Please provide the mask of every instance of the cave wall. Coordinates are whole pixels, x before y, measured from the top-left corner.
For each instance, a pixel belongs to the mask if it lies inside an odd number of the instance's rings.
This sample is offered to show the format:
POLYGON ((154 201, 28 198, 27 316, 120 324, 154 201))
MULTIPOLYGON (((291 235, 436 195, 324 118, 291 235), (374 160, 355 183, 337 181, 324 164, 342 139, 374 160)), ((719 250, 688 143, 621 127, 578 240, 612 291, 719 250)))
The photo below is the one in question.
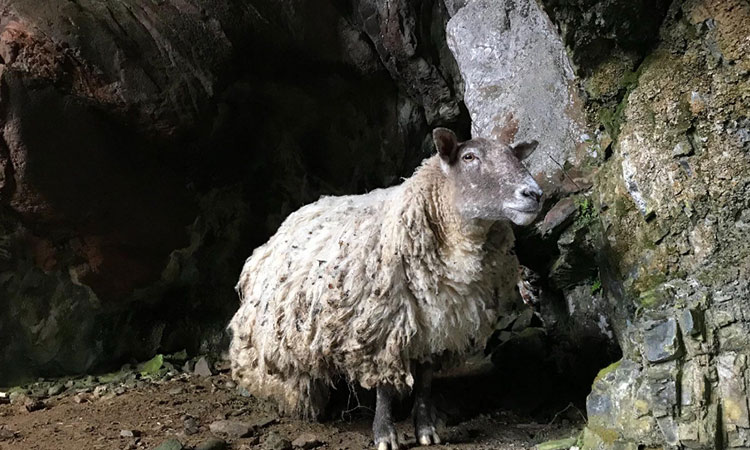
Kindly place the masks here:
POLYGON ((0 23, 0 313, 0 386, 33 377, 105 370, 131 360, 186 348, 191 352, 220 348, 226 322, 238 305, 233 287, 244 259, 273 232, 288 213, 323 194, 356 193, 396 183, 432 150, 425 139, 431 126, 443 124, 468 132, 468 119, 456 86, 460 77, 441 36, 447 16, 442 2, 390 2, 393 9, 383 10, 378 2, 248 1, 199 2, 31 1, 3 1, 0 23), (391 28, 393 19, 409 26, 391 28))

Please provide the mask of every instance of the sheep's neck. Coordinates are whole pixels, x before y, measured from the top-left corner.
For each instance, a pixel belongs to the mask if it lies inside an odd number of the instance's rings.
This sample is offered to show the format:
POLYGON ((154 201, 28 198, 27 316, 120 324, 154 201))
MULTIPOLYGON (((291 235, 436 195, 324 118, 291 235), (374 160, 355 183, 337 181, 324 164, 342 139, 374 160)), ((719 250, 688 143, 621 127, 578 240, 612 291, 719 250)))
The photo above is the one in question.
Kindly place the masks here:
POLYGON ((453 201, 454 195, 452 184, 446 178, 437 163, 430 172, 431 183, 427 183, 426 210, 442 249, 449 253, 479 253, 487 239, 487 235, 492 225, 491 221, 476 219, 465 219, 459 213, 453 201))

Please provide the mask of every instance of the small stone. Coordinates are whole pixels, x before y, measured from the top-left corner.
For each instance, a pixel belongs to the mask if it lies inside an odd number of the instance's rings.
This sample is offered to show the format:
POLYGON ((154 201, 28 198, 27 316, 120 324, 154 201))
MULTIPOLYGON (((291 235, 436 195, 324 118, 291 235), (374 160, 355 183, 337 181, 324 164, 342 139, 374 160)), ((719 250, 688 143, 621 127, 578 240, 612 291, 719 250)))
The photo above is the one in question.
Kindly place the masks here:
POLYGON ((139 437, 141 435, 140 431, 136 430, 130 430, 124 429, 120 431, 120 437, 127 438, 139 437))
POLYGON ((278 422, 278 416, 269 415, 267 416, 262 416, 252 421, 252 426, 257 429, 263 428, 278 422))
POLYGON ((302 434, 293 441, 292 442, 293 447, 301 448, 306 450, 314 448, 324 444, 315 434, 307 432, 302 434))
POLYGON ((47 391, 47 395, 51 397, 60 394, 64 389, 64 385, 60 383, 56 384, 51 385, 47 391))
POLYGON ((173 396, 176 395, 182 394, 184 392, 184 388, 179 386, 174 388, 173 388, 168 391, 168 394, 173 396))
POLYGON ((89 401, 88 394, 86 393, 78 393, 72 397, 73 402, 77 403, 78 404, 85 403, 89 401))
POLYGON ((275 432, 270 432, 265 438, 263 444, 263 450, 292 450, 292 445, 290 441, 282 437, 279 433, 275 432))
POLYGON ((237 385, 234 381, 230 380, 227 380, 225 384, 225 388, 230 389, 235 389, 237 385))
POLYGON ((227 444, 223 439, 212 438, 196 446, 194 450, 224 450, 228 448, 227 444))
POLYGON ((203 377, 209 377, 213 375, 213 372, 208 361, 207 361, 206 357, 200 357, 197 361, 194 368, 193 373, 196 375, 203 377))
POLYGON ((191 435, 199 433, 199 425, 196 419, 189 416, 184 419, 183 424, 184 430, 187 435, 191 435))
POLYGON ((44 409, 46 405, 42 401, 26 397, 21 406, 20 409, 21 412, 32 412, 44 409))
POLYGON ((99 385, 101 386, 96 386, 93 391, 93 394, 95 398, 99 398, 101 397, 107 392, 108 388, 106 385, 99 385))
POLYGON ((182 444, 179 440, 173 438, 165 441, 155 448, 154 450, 183 450, 184 448, 182 444))
POLYGON ((694 150, 692 146, 688 140, 684 139, 676 144, 672 151, 672 157, 678 157, 689 156, 693 154, 694 150))
POLYGON ((18 433, 12 430, 5 428, 5 426, 0 426, 0 441, 14 439, 18 437, 18 433))
POLYGON ((227 420, 221 420, 213 422, 209 426, 209 428, 212 433, 226 435, 231 437, 240 438, 246 437, 252 435, 254 431, 252 426, 249 424, 244 422, 227 420))

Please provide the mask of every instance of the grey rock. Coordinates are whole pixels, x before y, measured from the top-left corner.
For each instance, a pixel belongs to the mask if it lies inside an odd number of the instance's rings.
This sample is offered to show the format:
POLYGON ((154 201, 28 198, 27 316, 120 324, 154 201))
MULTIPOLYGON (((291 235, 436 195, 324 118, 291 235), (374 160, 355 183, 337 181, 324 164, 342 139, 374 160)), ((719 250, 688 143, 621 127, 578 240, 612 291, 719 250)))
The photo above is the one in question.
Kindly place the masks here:
POLYGON ((63 392, 66 386, 62 383, 56 383, 49 387, 47 391, 47 395, 51 397, 59 394, 63 392))
POLYGON ((316 434, 307 432, 309 433, 304 433, 292 441, 292 445, 297 448, 301 448, 305 450, 315 448, 319 446, 323 445, 323 441, 320 440, 316 434))
POLYGON ((184 448, 183 444, 179 440, 172 438, 174 439, 169 439, 163 442, 153 450, 183 450, 184 448))
POLYGON ((540 226, 540 231, 544 234, 551 232, 559 227, 564 226, 573 217, 574 213, 579 209, 574 198, 569 197, 561 200, 552 207, 545 216, 540 226))
POLYGON ((564 44, 547 16, 535 0, 473 0, 455 13, 446 26, 448 44, 457 61, 466 86, 464 100, 472 119, 472 136, 491 137, 494 129, 505 122, 507 113, 511 113, 518 121, 519 129, 515 139, 519 141, 537 139, 540 143, 539 148, 526 162, 532 173, 543 172, 548 174, 560 169, 558 165, 574 158, 573 151, 583 138, 584 129, 578 117, 583 117, 580 104, 572 100, 576 94, 570 88, 574 79, 574 72, 567 56, 564 44))
POLYGON ((139 437, 142 433, 138 430, 124 429, 120 431, 119 436, 124 438, 128 438, 139 437))
POLYGON ((293 448, 291 442, 287 439, 283 437, 277 432, 269 432, 265 437, 262 443, 262 448, 265 450, 290 450, 293 448))
POLYGON ((198 421, 193 417, 189 416, 183 419, 183 429, 187 435, 191 435, 195 434, 199 432, 199 426, 198 421))
POLYGON ((645 355, 647 360, 653 363, 668 361, 677 357, 681 356, 682 349, 677 322, 673 317, 648 325, 644 333, 644 337, 645 355))
POLYGON ((196 375, 203 377, 209 377, 214 374, 210 364, 206 358, 202 356, 196 361, 195 366, 193 372, 196 375))
POLYGON ((250 436, 254 433, 253 426, 245 422, 229 420, 219 420, 210 424, 209 428, 212 433, 226 435, 230 437, 239 438, 250 436))
POLYGON ((227 442, 221 439, 212 438, 196 446, 194 450, 224 450, 229 448, 227 442))

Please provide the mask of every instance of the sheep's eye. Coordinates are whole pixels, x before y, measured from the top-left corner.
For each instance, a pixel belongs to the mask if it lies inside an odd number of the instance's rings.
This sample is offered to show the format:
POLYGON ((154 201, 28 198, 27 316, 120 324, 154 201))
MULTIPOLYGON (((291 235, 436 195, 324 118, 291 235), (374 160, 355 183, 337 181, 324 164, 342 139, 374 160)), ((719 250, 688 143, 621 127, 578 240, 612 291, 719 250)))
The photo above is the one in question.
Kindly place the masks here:
POLYGON ((463 155, 462 159, 466 162, 470 162, 474 160, 475 158, 475 157, 472 153, 468 153, 464 155, 463 155))

